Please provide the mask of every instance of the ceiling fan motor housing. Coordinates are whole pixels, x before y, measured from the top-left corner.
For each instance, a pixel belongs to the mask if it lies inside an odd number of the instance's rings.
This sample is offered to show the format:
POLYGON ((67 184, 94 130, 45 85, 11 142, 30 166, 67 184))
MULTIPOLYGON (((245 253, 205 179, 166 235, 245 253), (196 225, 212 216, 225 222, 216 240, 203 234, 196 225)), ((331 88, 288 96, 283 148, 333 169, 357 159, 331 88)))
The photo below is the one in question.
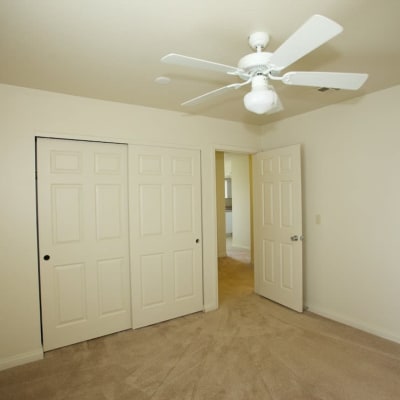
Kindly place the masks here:
POLYGON ((243 70, 249 75, 254 75, 258 73, 265 73, 269 72, 268 64, 271 57, 273 53, 267 52, 255 52, 257 53, 252 53, 245 56, 240 59, 238 64, 238 68, 243 70))

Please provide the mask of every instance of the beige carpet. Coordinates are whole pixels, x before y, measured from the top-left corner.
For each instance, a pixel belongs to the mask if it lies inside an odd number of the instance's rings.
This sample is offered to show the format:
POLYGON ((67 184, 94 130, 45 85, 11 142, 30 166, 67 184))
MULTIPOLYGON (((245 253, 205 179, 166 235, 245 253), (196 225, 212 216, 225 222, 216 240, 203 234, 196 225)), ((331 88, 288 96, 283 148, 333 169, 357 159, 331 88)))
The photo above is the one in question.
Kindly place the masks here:
POLYGON ((252 266, 224 257, 220 262, 220 309, 214 312, 196 314, 134 331, 130 330, 47 353, 44 360, 0 372, 0 399, 73 400, 93 399, 168 400, 178 399, 231 400, 315 400, 375 400, 400 399, 400 345, 373 336, 316 316, 310 313, 297 314, 252 293, 252 266))

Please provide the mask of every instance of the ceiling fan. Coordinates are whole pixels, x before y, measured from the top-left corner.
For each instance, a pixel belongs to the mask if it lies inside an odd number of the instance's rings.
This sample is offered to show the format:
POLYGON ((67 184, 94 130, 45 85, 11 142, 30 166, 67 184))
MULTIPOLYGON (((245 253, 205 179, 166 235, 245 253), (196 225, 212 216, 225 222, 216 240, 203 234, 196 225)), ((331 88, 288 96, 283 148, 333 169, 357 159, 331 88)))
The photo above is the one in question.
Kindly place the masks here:
POLYGON ((244 96, 244 104, 246 109, 257 114, 268 114, 281 111, 283 107, 270 81, 280 81, 287 85, 312 86, 322 88, 356 90, 360 88, 368 78, 368 74, 356 73, 297 71, 287 72, 281 75, 281 71, 334 37, 343 31, 343 27, 329 18, 319 15, 313 15, 296 31, 273 53, 263 51, 269 42, 269 35, 265 32, 255 32, 249 36, 249 46, 256 51, 245 56, 240 59, 237 67, 172 53, 165 56, 160 60, 165 63, 211 70, 239 77, 243 82, 231 84, 206 93, 184 102, 182 106, 195 105, 213 96, 222 94, 233 89, 237 89, 251 83, 251 91, 244 96))

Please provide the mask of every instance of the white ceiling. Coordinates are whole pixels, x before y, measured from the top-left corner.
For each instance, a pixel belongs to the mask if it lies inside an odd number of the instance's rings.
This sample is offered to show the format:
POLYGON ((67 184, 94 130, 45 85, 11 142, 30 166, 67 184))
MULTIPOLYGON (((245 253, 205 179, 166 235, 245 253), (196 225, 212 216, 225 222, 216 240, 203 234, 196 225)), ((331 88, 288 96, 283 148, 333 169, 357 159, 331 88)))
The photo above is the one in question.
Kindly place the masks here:
POLYGON ((400 83, 400 0, 249 0, 243 1, 219 0, 0 0, 0 82, 8 84, 176 111, 259 125, 285 118, 392 86, 400 83), (275 114, 259 116, 244 110, 242 97, 250 88, 245 87, 191 108, 181 108, 181 102, 230 83, 237 82, 237 78, 211 71, 205 71, 168 65, 160 62, 161 56, 173 52, 235 66, 240 58, 252 51, 248 46, 247 37, 252 31, 268 31, 272 38, 266 50, 272 52, 313 14, 323 14, 344 26, 344 32, 291 66, 288 70, 307 70, 369 73, 369 79, 360 91, 335 91, 319 92, 316 88, 290 87, 274 81, 274 86, 284 106, 284 111, 275 114), (170 85, 158 85, 153 80, 159 76, 171 77, 170 85))

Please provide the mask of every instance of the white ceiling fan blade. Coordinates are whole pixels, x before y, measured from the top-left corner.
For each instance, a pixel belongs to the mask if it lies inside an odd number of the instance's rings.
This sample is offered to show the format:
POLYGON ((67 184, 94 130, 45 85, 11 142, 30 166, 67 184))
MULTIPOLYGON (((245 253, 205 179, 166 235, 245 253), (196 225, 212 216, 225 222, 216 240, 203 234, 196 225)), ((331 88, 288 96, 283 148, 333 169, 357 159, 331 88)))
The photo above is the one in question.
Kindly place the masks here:
POLYGON ((192 106, 202 102, 207 99, 214 96, 220 95, 232 89, 236 89, 242 86, 244 84, 232 84, 225 86, 212 91, 206 93, 189 100, 181 104, 183 106, 192 106))
POLYGON ((244 73, 244 71, 236 67, 226 65, 196 58, 186 56, 173 53, 171 53, 161 58, 161 61, 165 63, 197 68, 211 70, 224 73, 233 74, 244 73))
POLYGON ((343 27, 330 19, 320 15, 313 15, 296 31, 275 51, 270 60, 270 64, 274 71, 280 71, 331 39, 338 34, 342 32, 343 27))
POLYGON ((368 74, 360 73, 348 73, 326 72, 293 72, 295 71, 284 74, 282 78, 282 82, 289 85, 295 85, 321 87, 339 89, 356 90, 360 88, 368 78, 368 74))

